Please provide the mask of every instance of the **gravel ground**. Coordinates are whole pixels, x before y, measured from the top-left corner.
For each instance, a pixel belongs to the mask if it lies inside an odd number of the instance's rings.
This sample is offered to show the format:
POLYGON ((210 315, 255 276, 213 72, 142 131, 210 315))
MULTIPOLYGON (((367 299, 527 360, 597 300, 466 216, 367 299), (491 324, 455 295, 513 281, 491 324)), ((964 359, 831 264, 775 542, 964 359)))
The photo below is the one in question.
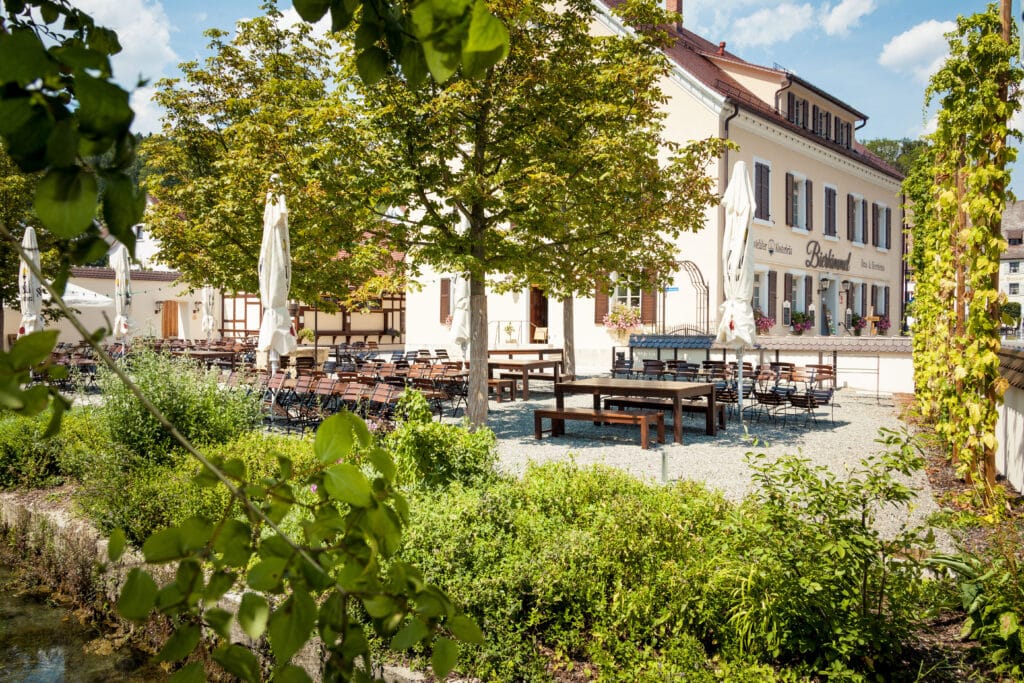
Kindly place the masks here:
MULTIPOLYGON (((521 474, 529 462, 572 460, 582 465, 598 463, 618 467, 652 483, 662 481, 662 467, 667 473, 667 481, 697 480, 737 502, 752 490, 751 472, 744 459, 752 450, 774 456, 797 454, 810 459, 814 465, 825 465, 841 476, 866 456, 883 450, 877 441, 879 428, 903 429, 890 396, 861 395, 849 389, 837 391, 834 422, 825 408, 819 408, 817 424, 804 425, 803 419, 791 416, 786 424, 746 420, 745 431, 733 412, 728 415, 728 428, 713 437, 705 435, 703 414, 684 414, 683 444, 671 443, 671 429, 666 429, 666 444, 653 443, 650 451, 639 447, 639 429, 634 426, 597 426, 585 421, 568 421, 565 436, 533 438, 533 409, 554 406, 554 397, 546 384, 531 385, 531 400, 497 403, 491 400, 488 423, 500 440, 498 446, 501 467, 511 473, 521 474)), ((878 526, 885 534, 893 533, 904 523, 923 524, 927 516, 939 510, 923 470, 914 474, 909 483, 919 494, 910 511, 885 508, 878 513, 878 526)), ((591 396, 566 396, 566 406, 592 407, 591 396)), ((948 539, 941 539, 940 545, 951 551, 948 539)))

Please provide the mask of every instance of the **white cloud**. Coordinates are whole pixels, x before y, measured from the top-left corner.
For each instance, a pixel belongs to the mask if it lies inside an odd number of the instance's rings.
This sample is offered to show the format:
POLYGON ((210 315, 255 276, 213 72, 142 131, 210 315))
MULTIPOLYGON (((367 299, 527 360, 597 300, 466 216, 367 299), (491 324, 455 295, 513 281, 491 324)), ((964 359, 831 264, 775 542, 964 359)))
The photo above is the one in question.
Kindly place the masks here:
POLYGON ((115 79, 125 87, 133 88, 140 77, 154 81, 163 75, 166 67, 176 64, 178 57, 170 45, 171 25, 161 3, 144 0, 80 0, 75 4, 94 18, 98 24, 116 30, 123 50, 112 58, 115 79))
POLYGON ((859 24, 861 18, 873 12, 876 7, 875 0, 842 0, 836 6, 824 8, 821 23, 827 35, 847 36, 851 28, 856 28, 859 24))
POLYGON ((132 132, 142 134, 149 134, 161 131, 160 118, 164 112, 152 99, 156 90, 154 86, 145 86, 132 91, 130 97, 130 105, 135 115, 131 127, 132 132))
POLYGON ((955 29, 955 23, 951 21, 940 22, 935 20, 928 20, 917 25, 891 39, 883 48, 878 58, 878 63, 896 72, 910 74, 920 81, 925 82, 941 65, 948 53, 948 44, 943 34, 955 29))
POLYGON ((795 35, 811 27, 814 22, 814 10, 812 5, 808 4, 797 5, 792 3, 783 3, 773 7, 761 9, 747 16, 734 21, 730 33, 732 41, 741 46, 766 46, 787 41, 795 35))

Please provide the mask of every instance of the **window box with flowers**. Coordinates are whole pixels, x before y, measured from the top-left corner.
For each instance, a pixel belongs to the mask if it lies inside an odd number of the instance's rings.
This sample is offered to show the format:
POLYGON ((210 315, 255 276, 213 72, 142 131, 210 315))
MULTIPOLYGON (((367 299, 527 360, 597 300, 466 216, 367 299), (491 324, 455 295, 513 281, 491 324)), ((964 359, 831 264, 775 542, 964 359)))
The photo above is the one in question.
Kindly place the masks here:
POLYGON ((867 319, 857 314, 852 314, 851 327, 855 336, 860 336, 863 330, 867 325, 867 319))
POLYGON ((794 335, 802 335, 804 331, 810 330, 813 326, 813 322, 809 315, 801 312, 794 312, 792 315, 792 322, 791 327, 794 335))
POLYGON ((888 330, 891 326, 891 322, 889 318, 883 315, 879 317, 875 325, 877 333, 880 335, 886 335, 888 330))
POLYGON ((614 305, 609 313, 604 316, 603 321, 604 325, 620 344, 624 343, 632 332, 641 324, 641 316, 640 309, 619 303, 614 305))
POLYGON ((754 318, 757 334, 763 336, 769 334, 770 330, 774 327, 776 323, 775 319, 762 313, 761 311, 754 309, 754 318))

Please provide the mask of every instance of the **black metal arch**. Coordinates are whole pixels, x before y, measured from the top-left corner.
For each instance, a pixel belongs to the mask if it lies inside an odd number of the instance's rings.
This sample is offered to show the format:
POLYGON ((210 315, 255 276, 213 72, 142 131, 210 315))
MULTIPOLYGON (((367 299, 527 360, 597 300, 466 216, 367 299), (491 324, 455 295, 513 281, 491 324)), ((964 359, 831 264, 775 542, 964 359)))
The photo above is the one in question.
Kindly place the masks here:
POLYGON ((686 272, 692 285, 696 291, 696 297, 697 325, 703 318, 703 330, 705 334, 710 334, 709 295, 709 289, 707 284, 703 277, 700 268, 692 261, 686 260, 679 262, 680 268, 686 272))

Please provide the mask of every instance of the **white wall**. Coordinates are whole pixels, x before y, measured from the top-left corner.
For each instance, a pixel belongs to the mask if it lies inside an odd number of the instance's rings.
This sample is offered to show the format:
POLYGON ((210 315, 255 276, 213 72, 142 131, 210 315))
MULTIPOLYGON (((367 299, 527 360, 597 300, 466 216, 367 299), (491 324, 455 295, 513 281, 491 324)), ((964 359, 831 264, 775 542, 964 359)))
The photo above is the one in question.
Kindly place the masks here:
POLYGON ((996 458, 997 469, 1018 491, 1024 489, 1024 390, 1011 385, 1004 395, 1002 404, 999 408, 999 415, 996 428, 996 436, 998 443, 996 458))

